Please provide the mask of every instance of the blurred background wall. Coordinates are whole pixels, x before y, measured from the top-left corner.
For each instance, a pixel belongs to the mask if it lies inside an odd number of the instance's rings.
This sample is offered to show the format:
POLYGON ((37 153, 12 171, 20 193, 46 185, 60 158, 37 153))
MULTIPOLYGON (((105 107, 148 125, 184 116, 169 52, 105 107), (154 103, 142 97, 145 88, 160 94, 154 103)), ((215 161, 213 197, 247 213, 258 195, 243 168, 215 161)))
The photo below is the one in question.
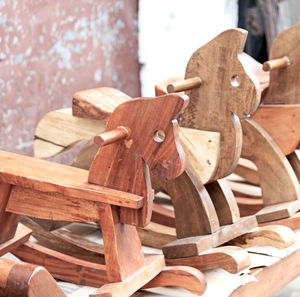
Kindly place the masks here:
POLYGON ((271 24, 278 20, 278 32, 296 23, 300 18, 300 0, 129 0, 53 0, 49 1, 37 0, 0 0, 0 149, 26 154, 32 154, 33 137, 36 124, 45 113, 52 110, 71 106, 72 95, 77 91, 100 86, 113 86, 132 96, 154 96, 154 83, 171 76, 184 74, 187 61, 195 50, 226 29, 238 27, 241 4, 258 5, 271 7, 277 13, 269 19, 271 24))
POLYGON ((57 0, 46 1, 42 0, 0 0, 0 139, 0 149, 26 154, 32 154, 32 142, 35 128, 38 121, 46 112, 59 108, 71 106, 72 95, 77 91, 100 86, 110 86, 115 87, 133 96, 138 96, 140 92, 138 59, 137 54, 137 1, 133 0, 65 0, 61 1, 57 0))

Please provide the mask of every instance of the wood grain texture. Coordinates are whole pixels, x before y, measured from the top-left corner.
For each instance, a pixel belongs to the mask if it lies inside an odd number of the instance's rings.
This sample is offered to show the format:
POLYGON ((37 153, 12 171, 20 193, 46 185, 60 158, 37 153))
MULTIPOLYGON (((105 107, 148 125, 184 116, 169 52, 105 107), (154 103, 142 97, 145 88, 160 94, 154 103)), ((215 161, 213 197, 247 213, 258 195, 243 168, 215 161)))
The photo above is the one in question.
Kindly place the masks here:
POLYGON ((97 185, 87 183, 88 177, 88 171, 60 164, 49 162, 7 152, 0 151, 0 162, 1 166, 0 171, 0 181, 19 186, 49 193, 58 193, 79 199, 84 199, 112 204, 129 207, 138 208, 143 205, 143 197, 129 193, 122 192, 97 185))
POLYGON ((31 264, 40 265, 44 267, 56 278, 82 285, 88 285, 97 287, 106 283, 107 283, 107 275, 105 265, 95 263, 81 260, 41 246, 32 242, 28 242, 16 249, 10 252, 23 261, 33 263, 31 264))
POLYGON ((184 150, 186 157, 192 165, 196 174, 203 184, 205 184, 212 179, 217 169, 219 163, 220 153, 220 148, 221 136, 219 132, 203 131, 195 129, 180 127, 179 131, 180 133, 180 141, 184 150))
POLYGON ((14 237, 0 244, 0 257, 4 255, 14 249, 26 242, 28 241, 32 232, 32 230, 23 225, 24 224, 19 223, 16 230, 14 237))
POLYGON ((16 262, 9 260, 1 258, 0 261, 0 295, 4 297, 14 296, 15 297, 67 297, 50 274, 42 267, 36 266, 31 264, 20 262, 16 262))
POLYGON ((138 233, 142 243, 147 246, 160 249, 165 245, 177 239, 176 234, 176 229, 163 225, 152 222, 150 222, 146 227, 142 228, 138 228, 138 233))
POLYGON ((177 240, 170 243, 163 247, 163 251, 166 258, 180 258, 184 257, 197 256, 202 252, 211 248, 213 248, 231 240, 232 239, 246 233, 257 226, 257 222, 255 217, 243 217, 238 223, 223 226, 216 232, 212 234, 200 236, 191 237, 177 240))
POLYGON ((263 99, 264 104, 300 104, 300 78, 299 74, 300 70, 300 57, 299 53, 300 35, 300 23, 297 24, 282 32, 274 39, 270 51, 269 60, 280 58, 287 56, 290 62, 290 65, 286 67, 270 71, 270 84, 263 99))
POLYGON ((89 119, 85 119, 72 116, 72 111, 70 107, 63 109, 52 111, 44 115, 38 124, 35 131, 34 150, 34 156, 38 158, 49 158, 54 156, 78 142, 85 139, 89 139, 104 131, 106 122, 89 119))
POLYGON ((175 216, 175 222, 177 237, 182 238, 212 233, 217 231, 220 226, 215 208, 206 189, 199 179, 193 177, 193 171, 188 169, 190 167, 187 163, 187 168, 184 173, 174 180, 170 181, 167 183, 161 181, 153 178, 153 186, 156 191, 162 191, 166 193, 171 197, 174 208, 175 216))
POLYGON ((32 235, 37 239, 39 244, 43 246, 62 253, 75 257, 79 259, 96 263, 104 264, 104 251, 103 246, 94 243, 88 242, 87 244, 87 240, 81 237, 80 239, 74 239, 75 234, 70 235, 65 232, 61 229, 50 232, 46 230, 41 226, 37 223, 31 219, 26 217, 21 217, 20 221, 32 230, 32 235), (80 240, 80 243, 77 242, 80 240))
POLYGON ((188 102, 188 98, 174 94, 163 96, 149 99, 133 99, 118 106, 111 115, 107 123, 106 131, 112 130, 121 125, 125 127, 131 131, 131 138, 106 146, 100 148, 90 168, 88 182, 131 193, 144 197, 144 207, 138 211, 133 211, 121 209, 121 222, 143 227, 148 224, 151 218, 151 213, 153 197, 149 172, 149 169, 160 178, 165 179, 175 178, 184 170, 184 154, 181 146, 179 142, 177 121, 175 120, 185 108, 188 102), (155 140, 155 135, 156 131, 163 131, 164 135, 164 139, 160 141, 155 140))
POLYGON ((164 267, 165 266, 164 259, 162 255, 150 255, 145 258, 145 262, 143 266, 133 274, 126 279, 121 282, 116 282, 107 284, 96 290, 97 291, 89 296, 91 297, 125 297, 129 296, 145 285, 150 280, 157 276, 164 267))
POLYGON ((259 185, 259 176, 257 172, 257 167, 249 160, 242 158, 240 158, 238 162, 238 164, 234 171, 234 173, 245 179, 248 183, 250 183, 254 185, 259 185))
POLYGON ((276 220, 268 222, 261 223, 258 225, 262 226, 275 225, 273 224, 285 226, 293 230, 296 230, 300 228, 300 212, 297 212, 297 213, 287 218, 276 220))
POLYGON ((260 187, 259 186, 241 182, 228 181, 228 183, 231 189, 235 196, 240 197, 247 197, 257 199, 261 199, 262 195, 262 192, 260 187))
MULTIPOLYGON (((153 210, 151 220, 151 222, 157 223, 163 225, 170 227, 175 227, 175 217, 174 210, 169 209, 158 204, 159 203, 154 203, 153 206, 153 210)), ((155 197, 155 201, 157 201, 157 197, 155 197)))
POLYGON ((271 205, 264 206, 264 208, 263 208, 256 213, 257 220, 259 223, 281 219, 290 217, 291 216, 297 212, 300 208, 300 200, 294 200, 296 201, 291 201, 279 203, 271 205))
POLYGON ((205 186, 211 198, 217 213, 220 225, 226 225, 235 223, 239 221, 240 217, 238 206, 236 202, 233 194, 226 180, 222 179, 210 183, 205 186))
POLYGON ((245 248, 257 246, 270 246, 274 247, 278 249, 284 249, 294 244, 296 240, 296 236, 294 232, 289 228, 284 226, 276 225, 270 225, 268 226, 260 227, 246 234, 240 236, 231 241, 230 244, 238 246, 242 248, 245 248))
POLYGON ((271 297, 278 291, 300 274, 300 268, 299 264, 300 256, 300 249, 297 250, 274 264, 270 266, 257 270, 253 275, 258 281, 254 281, 240 287, 235 290, 229 297, 241 297, 239 296, 248 297, 258 296, 271 297))
POLYGON ((191 267, 183 266, 174 266, 170 267, 164 267, 160 274, 142 288, 149 288, 163 286, 178 286, 179 283, 187 290, 196 295, 201 295, 205 292, 207 285, 205 277, 199 270, 191 267))
POLYGON ((224 247, 220 247, 211 249, 196 256, 171 259, 166 259, 167 265, 184 265, 194 267, 203 271, 207 270, 212 269, 220 268, 226 270, 227 272, 235 274, 244 269, 249 267, 251 261, 247 251, 241 248, 234 246, 228 246, 224 247))
POLYGON ((0 182, 0 224, 1 228, 0 237, 0 244, 14 237, 18 224, 18 217, 17 215, 12 213, 6 212, 6 209, 10 194, 11 190, 11 185, 7 183, 4 183, 0 182))
MULTIPOLYGON (((243 134, 243 147, 242 156, 249 159, 257 166, 260 180, 260 184, 262 191, 262 196, 265 206, 291 201, 295 201, 299 199, 299 183, 295 174, 291 166, 283 153, 265 130, 261 126, 251 119, 242 120, 243 134)), ((280 217, 274 218, 272 219, 280 219, 280 217)))
POLYGON ((298 180, 300 184, 300 151, 298 150, 294 151, 294 152, 287 156, 287 158, 289 161, 298 179, 298 180))
POLYGON ((86 118, 97 120, 106 120, 113 111, 118 106, 122 103, 132 99, 131 97, 120 91, 116 89, 107 87, 101 87, 82 91, 78 92, 73 95, 72 110, 72 114, 77 117, 86 118))
POLYGON ((286 155, 290 154, 296 150, 300 143, 300 105, 290 104, 288 105, 263 105, 259 107, 253 115, 252 119, 259 124, 266 130, 283 152, 286 155))
POLYGON ((190 98, 191 102, 188 107, 182 118, 181 124, 182 126, 196 129, 220 132, 221 136, 220 150, 221 154, 217 170, 211 180, 222 178, 230 174, 237 164, 241 151, 242 133, 239 118, 244 118, 245 114, 251 114, 256 108, 260 99, 260 88, 259 83, 249 67, 240 60, 247 35, 247 31, 240 29, 231 29, 220 34, 214 39, 194 52, 188 63, 186 70, 185 79, 197 76, 201 78, 203 82, 201 86, 185 92, 190 98))

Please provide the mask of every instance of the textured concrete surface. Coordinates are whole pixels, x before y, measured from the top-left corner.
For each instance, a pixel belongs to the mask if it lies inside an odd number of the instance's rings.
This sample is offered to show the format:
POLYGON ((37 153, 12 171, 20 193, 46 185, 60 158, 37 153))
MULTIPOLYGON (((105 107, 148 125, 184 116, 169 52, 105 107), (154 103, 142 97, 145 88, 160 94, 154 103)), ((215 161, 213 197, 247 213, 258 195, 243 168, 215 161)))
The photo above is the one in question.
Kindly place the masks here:
POLYGON ((54 109, 70 106, 73 93, 79 90, 100 86, 112 86, 122 90, 132 96, 138 96, 140 92, 139 79, 139 69, 137 55, 137 0, 66 0, 62 1, 54 0, 50 1, 36 0, 0 0, 0 101, 1 105, 0 122, 0 148, 24 154, 32 154, 32 141, 35 127, 39 119, 47 112, 54 109))

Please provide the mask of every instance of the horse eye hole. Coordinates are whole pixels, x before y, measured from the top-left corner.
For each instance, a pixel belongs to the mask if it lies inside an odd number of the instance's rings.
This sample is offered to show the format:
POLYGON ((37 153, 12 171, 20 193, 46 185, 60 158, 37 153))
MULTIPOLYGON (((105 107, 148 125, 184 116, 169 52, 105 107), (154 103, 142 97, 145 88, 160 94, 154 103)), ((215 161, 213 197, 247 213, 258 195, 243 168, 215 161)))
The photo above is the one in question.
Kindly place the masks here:
POLYGON ((160 130, 156 130, 154 133, 153 137, 154 141, 160 143, 164 141, 166 136, 165 135, 164 131, 160 130))
POLYGON ((234 87, 239 87, 241 82, 241 80, 239 76, 237 75, 235 75, 231 77, 231 85, 234 87))

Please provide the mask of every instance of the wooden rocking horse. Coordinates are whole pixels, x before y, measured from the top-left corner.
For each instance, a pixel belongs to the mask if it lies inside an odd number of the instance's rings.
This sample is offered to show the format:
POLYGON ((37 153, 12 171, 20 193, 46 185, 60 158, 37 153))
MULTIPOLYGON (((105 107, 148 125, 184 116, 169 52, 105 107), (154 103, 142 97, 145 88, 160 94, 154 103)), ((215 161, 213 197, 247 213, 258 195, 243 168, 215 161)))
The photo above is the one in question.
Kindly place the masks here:
POLYGON ((262 65, 252 59, 247 58, 249 65, 256 69, 256 76, 260 78, 263 90, 262 103, 250 119, 242 120, 243 134, 243 142, 242 157, 250 160, 257 166, 257 173, 244 168, 241 163, 236 172, 247 179, 250 171, 250 180, 261 187, 263 207, 257 214, 258 222, 267 222, 287 218, 296 213, 300 208, 300 189, 299 185, 300 177, 300 162, 295 150, 299 147, 300 139, 300 90, 299 86, 300 80, 300 48, 299 44, 300 38, 300 22, 277 36, 272 45, 270 53, 270 60, 262 65))
MULTIPOLYGON (((149 99, 141 98, 130 100, 118 106, 109 117, 105 132, 95 137, 95 143, 100 147, 96 155, 89 171, 1 151, 0 156, 0 255, 10 252, 20 258, 33 264, 42 265, 54 276, 65 280, 100 287, 91 296, 129 296, 142 287, 165 286, 181 286, 197 294, 202 294, 205 289, 205 279, 198 270, 190 267, 166 267, 163 255, 144 255, 141 248, 141 243, 135 226, 146 226, 151 217, 153 194, 150 178, 149 169, 160 178, 167 179, 176 178, 184 169, 184 155, 178 139, 178 129, 176 120, 188 103, 187 97, 173 94, 149 99), (25 215, 41 219, 80 222, 100 222, 103 237, 105 265, 77 259, 27 241, 31 231, 18 222, 18 215, 25 215)), ((8 280, 0 283, 0 287, 9 297, 12 291, 19 290, 19 279, 28 280, 26 287, 34 286, 35 296, 49 296, 42 290, 49 290, 48 283, 40 287, 38 281, 35 286, 28 277, 35 268, 21 264, 16 264, 0 259, 0 279, 8 280)), ((61 290, 56 289, 56 296, 64 296, 61 290)), ((54 286, 52 279, 49 286, 54 286)))
MULTIPOLYGON (((143 242, 151 246, 159 247, 176 239, 176 235, 180 240, 164 248, 164 253, 169 255, 168 263, 185 263, 203 269, 218 267, 224 268, 234 273, 249 265, 249 259, 245 251, 236 247, 230 247, 208 250, 243 234, 243 245, 252 241, 256 244, 259 239, 273 245, 283 241, 285 246, 292 243, 291 236, 284 237, 279 227, 247 233, 257 225, 254 217, 240 219, 238 208, 233 195, 225 181, 216 179, 228 175, 233 169, 238 160, 241 150, 241 137, 242 133, 239 118, 255 110, 260 97, 259 85, 251 71, 240 62, 242 51, 247 33, 243 30, 236 29, 227 31, 220 35, 193 55, 189 67, 198 70, 199 61, 205 61, 201 65, 201 75, 191 72, 190 76, 199 76, 179 82, 180 78, 166 81, 156 86, 156 94, 166 94, 168 85, 171 92, 183 91, 191 87, 195 88, 189 92, 194 106, 183 115, 183 123, 197 122, 191 124, 191 128, 180 128, 181 141, 188 156, 188 167, 184 174, 172 182, 167 184, 154 180, 154 186, 157 191, 162 191, 170 195, 175 209, 175 213, 155 204, 151 224, 139 232, 143 242), (202 126, 209 131, 193 129, 202 126), (200 104, 207 107, 201 111, 200 104), (173 254, 177 252, 175 260, 173 254), (214 62, 209 63, 212 58, 214 62), (176 231, 172 227, 176 226, 176 231)), ((127 101, 129 97, 122 93, 105 88, 77 92, 73 99, 73 116, 89 121, 93 119, 103 120, 122 100, 127 101)), ((73 164, 82 168, 89 168, 91 152, 96 150, 90 142, 84 147, 73 164)), ((45 134, 41 133, 48 121, 45 116, 38 126, 36 134, 40 140, 45 134)), ((71 126, 74 119, 70 118, 71 126)), ((292 234, 285 229, 288 235, 292 234)), ((48 114, 50 119, 53 114, 48 114)), ((38 151, 39 144, 35 147, 38 151)), ((240 239, 237 244, 242 244, 240 239)))

